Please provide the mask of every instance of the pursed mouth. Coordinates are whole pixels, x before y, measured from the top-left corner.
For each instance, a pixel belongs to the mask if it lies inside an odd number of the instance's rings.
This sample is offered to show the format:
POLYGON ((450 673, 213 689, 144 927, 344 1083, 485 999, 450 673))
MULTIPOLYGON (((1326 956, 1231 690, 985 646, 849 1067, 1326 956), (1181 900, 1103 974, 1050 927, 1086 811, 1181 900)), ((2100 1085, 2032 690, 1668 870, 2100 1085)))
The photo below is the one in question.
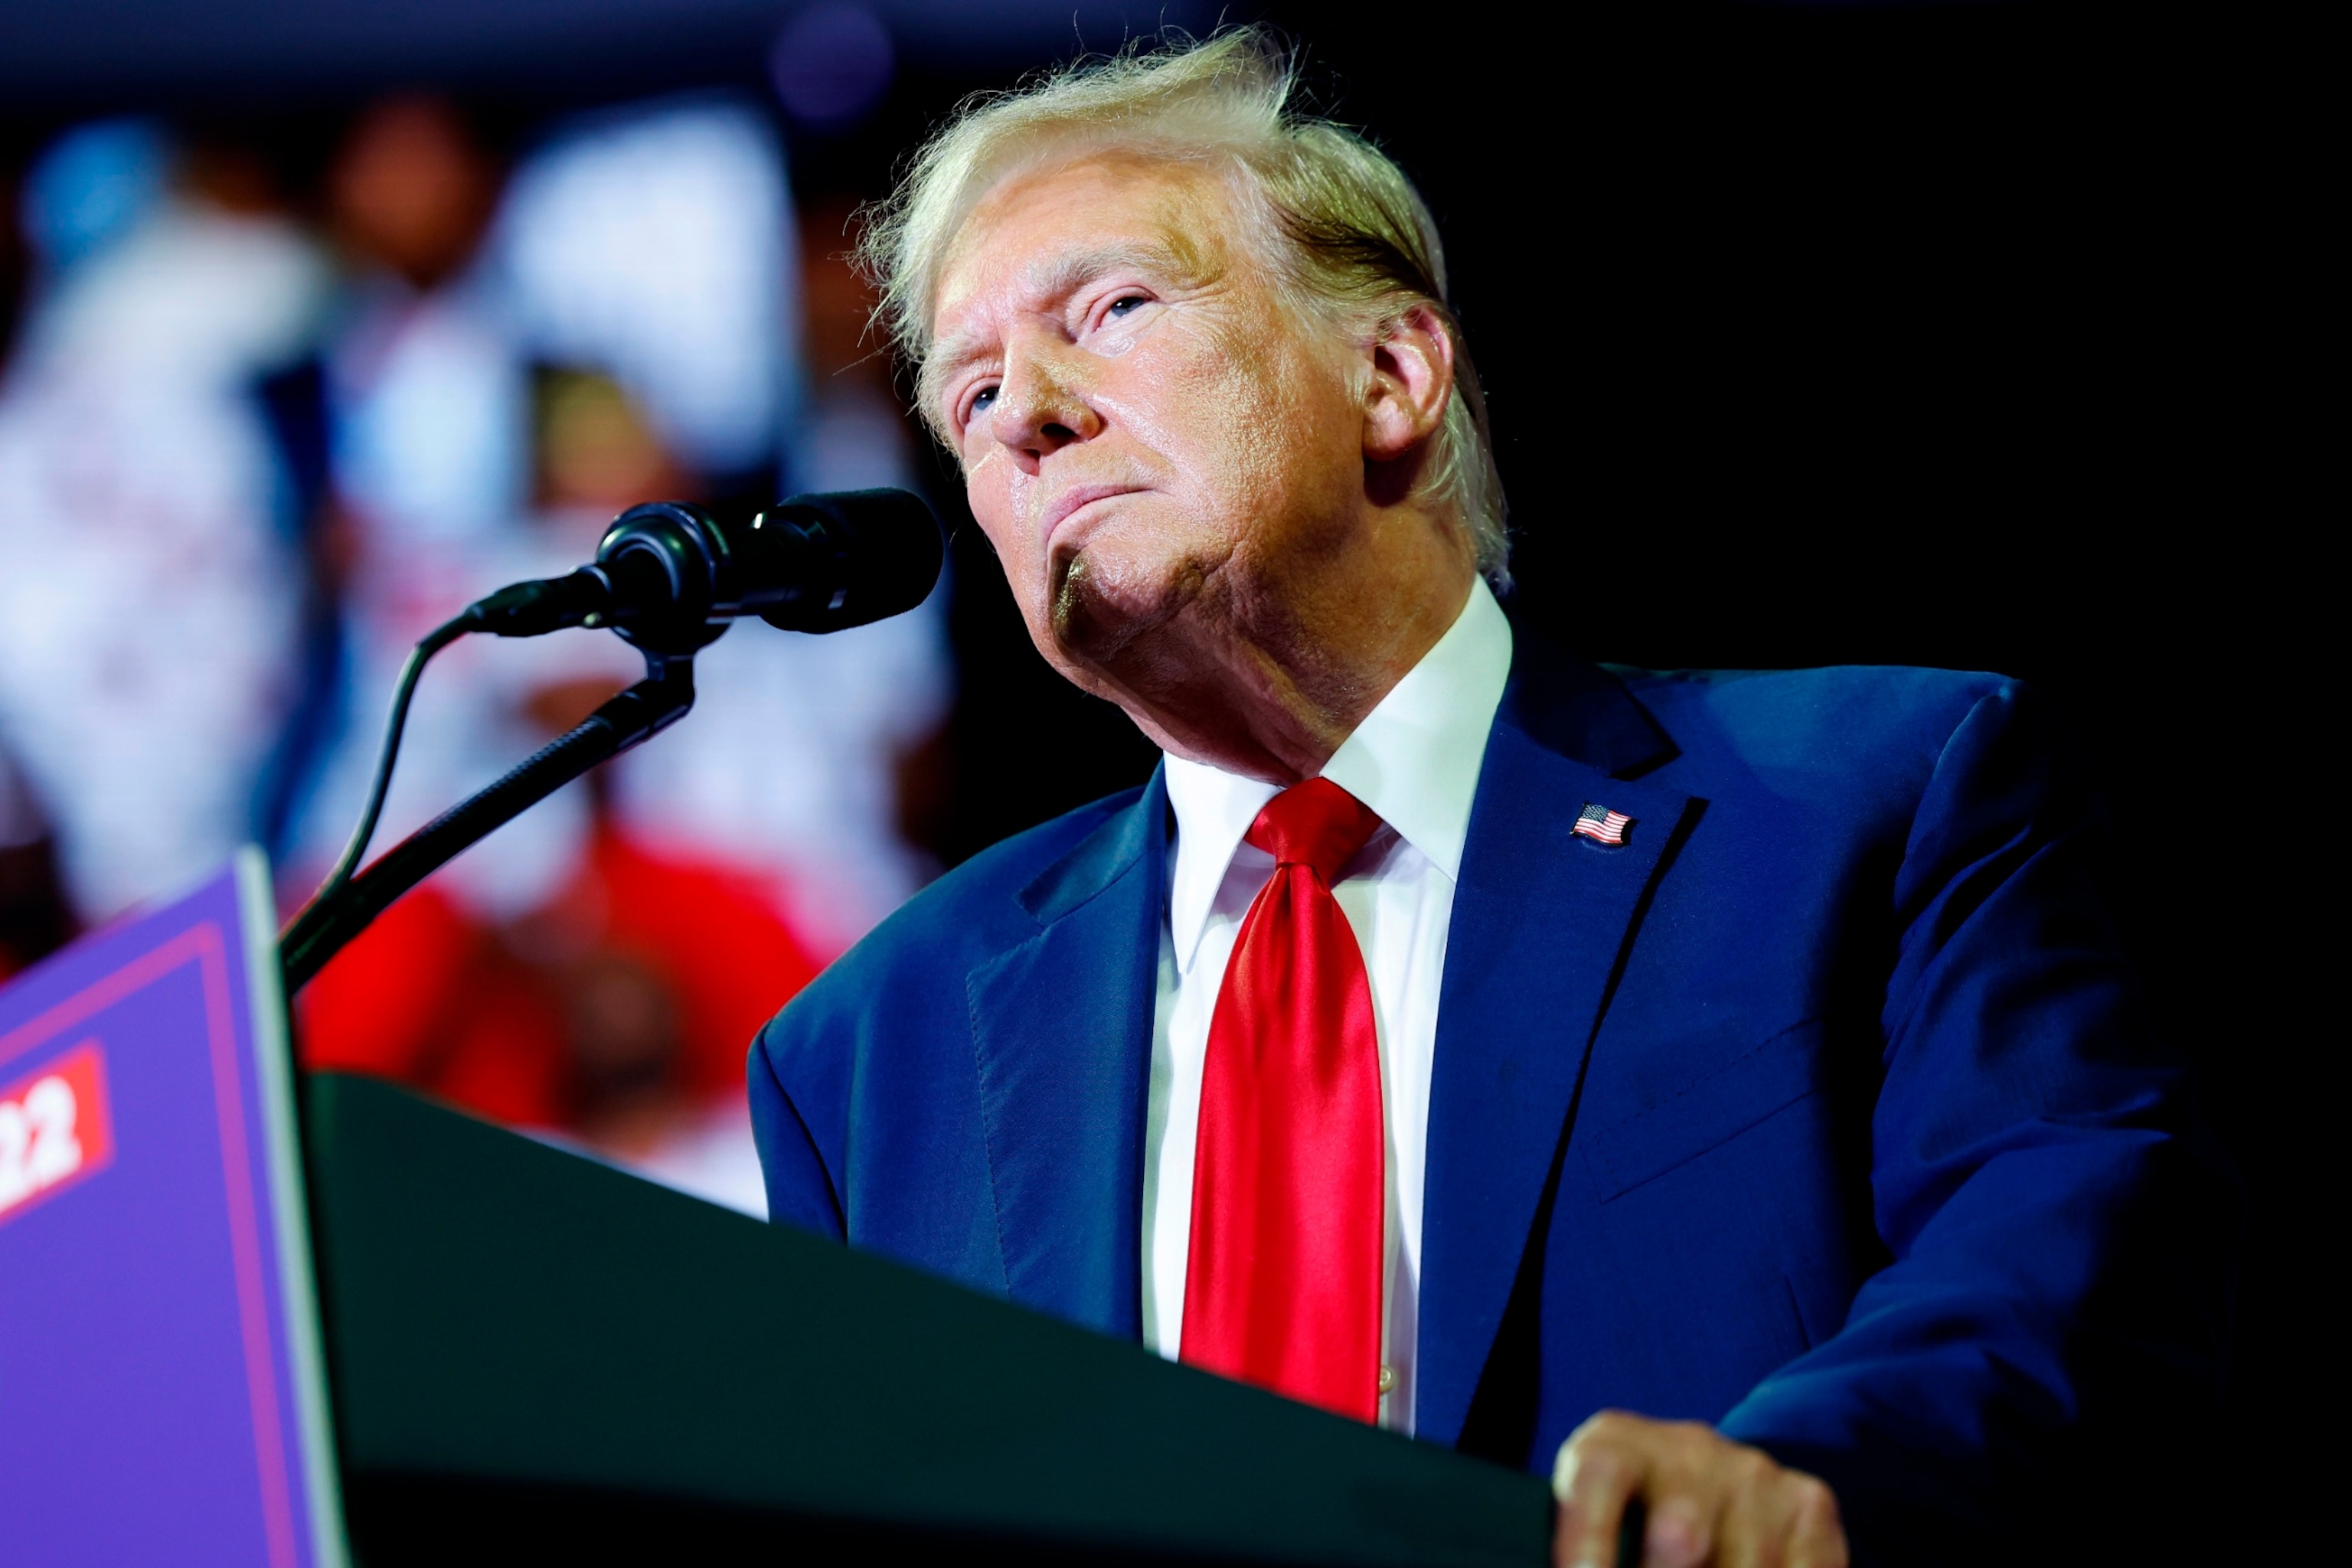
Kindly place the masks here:
POLYGON ((1087 485, 1075 487, 1056 497, 1046 509, 1041 521, 1041 540, 1050 552, 1058 532, 1072 517, 1097 502, 1139 492, 1142 487, 1125 485, 1087 485))

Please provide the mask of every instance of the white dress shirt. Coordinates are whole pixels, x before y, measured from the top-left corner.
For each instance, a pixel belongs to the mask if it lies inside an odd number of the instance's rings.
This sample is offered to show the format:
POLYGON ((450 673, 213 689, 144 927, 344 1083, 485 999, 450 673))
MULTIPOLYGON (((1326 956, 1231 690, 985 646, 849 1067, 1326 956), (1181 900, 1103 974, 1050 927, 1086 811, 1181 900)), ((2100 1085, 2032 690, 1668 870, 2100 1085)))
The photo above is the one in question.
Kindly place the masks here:
MULTIPOLYGON (((1385 824, 1343 869, 1334 894, 1360 942, 1369 977, 1381 1058, 1386 1141, 1386 1234, 1382 1426, 1412 1432, 1425 1142, 1439 996, 1453 901, 1486 736, 1507 679, 1512 649, 1511 627, 1482 580, 1452 626, 1336 751, 1322 773, 1375 812, 1385 824)), ((1181 1350, 1200 1094, 1212 1016, 1243 917, 1272 873, 1274 859, 1242 838, 1278 786, 1169 755, 1164 765, 1175 825, 1157 992, 1146 1132, 1141 1254, 1143 1338, 1150 1347, 1173 1360, 1181 1350)))

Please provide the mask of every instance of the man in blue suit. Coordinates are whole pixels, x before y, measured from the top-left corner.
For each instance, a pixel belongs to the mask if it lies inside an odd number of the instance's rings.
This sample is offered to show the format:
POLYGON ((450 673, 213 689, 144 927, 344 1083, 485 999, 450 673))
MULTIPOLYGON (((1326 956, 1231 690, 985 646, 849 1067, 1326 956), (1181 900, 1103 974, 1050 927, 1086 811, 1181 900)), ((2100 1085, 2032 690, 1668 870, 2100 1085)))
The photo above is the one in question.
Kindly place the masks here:
MULTIPOLYGON (((1362 141, 1289 110, 1284 62, 1249 31, 1064 75, 971 112, 937 137, 867 238, 894 328, 1043 655, 1076 683, 1121 705, 1167 754, 1150 783, 1003 842, 937 882, 803 992, 757 1041, 750 1083, 772 1213, 1054 1314, 1434 1441, 1554 1471, 1563 1564, 1609 1561, 1628 1503, 1646 1505, 1645 1562, 1794 1565, 1974 1556, 2018 1541, 2035 1508, 2116 1453, 2130 1425, 2194 1417, 2218 1388, 2231 1199, 2185 1112, 2179 1069, 2152 1046, 2094 882, 2097 813, 2042 700, 2002 678, 1899 668, 1654 675, 1582 664, 1508 619, 1501 493, 1432 223, 1402 175, 1362 141)), ((1560 300, 1530 297, 1520 330, 1559 331, 1560 300)))

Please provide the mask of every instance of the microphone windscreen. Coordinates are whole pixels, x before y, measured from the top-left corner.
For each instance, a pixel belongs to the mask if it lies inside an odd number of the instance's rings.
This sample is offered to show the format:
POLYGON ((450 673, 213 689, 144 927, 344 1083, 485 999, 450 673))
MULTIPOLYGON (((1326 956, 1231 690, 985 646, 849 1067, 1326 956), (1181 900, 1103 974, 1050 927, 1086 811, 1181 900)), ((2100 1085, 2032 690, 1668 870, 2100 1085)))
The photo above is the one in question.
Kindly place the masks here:
POLYGON ((796 495, 768 509, 753 524, 755 531, 786 526, 807 537, 814 555, 825 561, 791 602, 762 610, 762 618, 782 629, 823 633, 866 624, 912 610, 926 599, 938 581, 945 557, 942 527, 922 498, 902 489, 876 489, 796 495))

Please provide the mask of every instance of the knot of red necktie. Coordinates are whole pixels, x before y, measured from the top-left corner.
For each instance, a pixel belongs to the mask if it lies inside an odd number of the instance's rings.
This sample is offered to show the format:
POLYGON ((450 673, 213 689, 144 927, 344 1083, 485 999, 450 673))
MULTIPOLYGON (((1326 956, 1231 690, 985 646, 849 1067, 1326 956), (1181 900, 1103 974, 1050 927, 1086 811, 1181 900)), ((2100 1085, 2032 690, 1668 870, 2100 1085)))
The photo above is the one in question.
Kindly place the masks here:
POLYGON ((1310 867, 1328 888, 1337 882, 1339 871, 1357 854, 1381 826, 1381 818, 1345 790, 1319 776, 1282 791, 1262 809, 1244 836, 1245 842, 1274 857, 1278 866, 1297 864, 1310 867))

